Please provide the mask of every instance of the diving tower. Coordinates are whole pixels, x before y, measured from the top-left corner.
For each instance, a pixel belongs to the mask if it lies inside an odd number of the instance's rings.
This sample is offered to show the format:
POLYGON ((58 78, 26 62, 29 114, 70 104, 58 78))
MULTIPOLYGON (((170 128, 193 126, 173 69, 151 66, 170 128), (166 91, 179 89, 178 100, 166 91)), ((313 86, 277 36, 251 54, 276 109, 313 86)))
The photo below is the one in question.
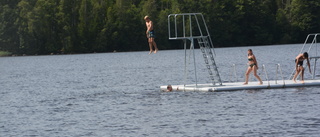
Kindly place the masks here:
POLYGON ((203 57, 207 71, 208 71, 209 77, 213 85, 211 86, 222 85, 222 81, 218 70, 214 56, 215 56, 212 42, 211 37, 206 24, 204 17, 201 13, 183 13, 181 14, 172 14, 168 15, 168 26, 169 40, 182 40, 184 44, 184 50, 185 54, 184 63, 184 82, 186 82, 188 76, 187 72, 187 68, 189 63, 191 63, 187 61, 187 45, 188 41, 190 42, 189 51, 189 57, 192 56, 193 58, 194 76, 196 84, 195 85, 197 88, 198 83, 196 62, 195 57, 195 41, 197 42, 201 50, 201 53, 203 57))

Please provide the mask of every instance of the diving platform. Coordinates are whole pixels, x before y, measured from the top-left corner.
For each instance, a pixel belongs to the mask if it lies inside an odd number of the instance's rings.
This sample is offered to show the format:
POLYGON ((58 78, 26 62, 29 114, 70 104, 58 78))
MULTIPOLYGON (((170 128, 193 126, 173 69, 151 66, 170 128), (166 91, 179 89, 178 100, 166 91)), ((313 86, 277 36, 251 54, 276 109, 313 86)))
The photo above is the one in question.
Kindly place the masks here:
MULTIPOLYGON (((183 85, 171 85, 172 87, 172 91, 192 91, 211 92, 229 91, 242 90, 250 90, 267 89, 271 89, 290 88, 306 87, 315 86, 319 86, 320 88, 320 80, 305 80, 303 84, 299 81, 295 82, 291 80, 284 80, 286 81, 281 81, 281 83, 274 81, 263 81, 264 84, 260 85, 259 86, 259 82, 251 82, 247 85, 243 85, 244 82, 226 83, 221 84, 223 85, 216 86, 212 86, 212 84, 201 84, 195 85, 197 84, 183 85)), ((167 91, 167 86, 162 86, 160 87, 161 91, 167 91)))
MULTIPOLYGON (((243 85, 244 81, 239 83, 237 77, 235 64, 233 64, 233 70, 232 74, 236 80, 233 82, 225 82, 221 79, 217 64, 215 58, 216 55, 209 31, 205 21, 204 16, 200 13, 182 13, 180 14, 172 14, 168 15, 168 32, 169 40, 182 40, 184 47, 184 73, 183 84, 179 85, 169 85, 172 87, 172 91, 205 91, 212 92, 223 91, 246 90, 268 89, 287 88, 301 87, 318 86, 320 87, 320 78, 316 79, 318 71, 316 71, 317 61, 320 57, 318 54, 317 44, 318 46, 318 40, 320 33, 313 34, 309 34, 306 39, 304 44, 300 52, 301 53, 309 46, 308 50, 310 62, 314 62, 313 67, 312 79, 304 79, 304 83, 301 83, 301 81, 294 82, 292 78, 296 71, 295 68, 292 72, 286 81, 280 64, 276 64, 276 71, 275 73, 276 79, 270 80, 264 65, 262 65, 262 71, 266 79, 261 86, 258 82, 250 82, 246 85, 243 85), (211 83, 205 84, 199 84, 198 81, 197 68, 195 54, 195 46, 199 46, 204 62, 206 69, 200 69, 203 70, 207 70, 208 72, 207 77, 210 79, 211 83), (192 84, 186 84, 188 79, 191 79, 196 83, 192 84), (189 74, 191 71, 194 75, 193 79, 189 74)), ((168 85, 160 86, 161 91, 167 91, 168 85)))

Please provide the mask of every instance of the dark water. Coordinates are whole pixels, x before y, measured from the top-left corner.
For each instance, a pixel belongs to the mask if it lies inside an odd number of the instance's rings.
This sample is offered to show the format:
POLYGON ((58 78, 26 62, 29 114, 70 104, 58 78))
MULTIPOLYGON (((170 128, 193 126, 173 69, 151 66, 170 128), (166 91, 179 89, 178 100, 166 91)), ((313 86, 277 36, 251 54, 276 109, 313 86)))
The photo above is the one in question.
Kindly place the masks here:
MULTIPOLYGON (((15 57, 0 57, 0 136, 320 136, 320 87, 313 87, 282 89, 258 90, 247 90, 228 92, 161 92, 158 86, 170 84, 183 84, 183 64, 184 54, 183 50, 172 50, 150 55, 146 52, 115 53, 75 55, 45 56, 15 57)), ((293 69, 293 61, 300 49, 301 45, 282 45, 280 46, 269 46, 216 49, 217 56, 216 60, 223 80, 228 81, 232 64, 236 64, 238 77, 242 82, 247 61, 246 54, 248 48, 252 48, 258 60, 260 66, 264 64, 271 80, 275 78, 275 64, 280 63, 283 69, 285 78, 289 76, 293 69)), ((199 83, 205 83, 210 82, 199 50, 197 50, 197 66, 199 83)), ((259 73, 264 80, 265 78, 260 68, 259 73)), ((311 78, 310 74, 306 72, 306 79, 311 78)), ((189 79, 190 84, 195 80, 189 79)))

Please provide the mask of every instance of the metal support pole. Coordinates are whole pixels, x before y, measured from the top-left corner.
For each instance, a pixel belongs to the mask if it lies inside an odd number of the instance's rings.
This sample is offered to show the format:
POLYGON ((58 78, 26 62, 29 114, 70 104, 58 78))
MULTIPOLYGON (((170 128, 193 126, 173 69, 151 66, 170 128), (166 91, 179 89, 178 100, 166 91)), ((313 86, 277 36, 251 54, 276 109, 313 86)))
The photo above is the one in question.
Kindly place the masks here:
POLYGON ((197 82, 198 84, 197 79, 197 72, 196 65, 195 56, 194 43, 194 39, 191 39, 191 43, 193 54, 194 68, 195 72, 195 76, 196 88, 198 87, 197 82))
POLYGON ((184 75, 184 88, 186 86, 187 74, 187 45, 186 47, 187 43, 186 44, 187 40, 186 39, 182 40, 184 41, 184 47, 185 55, 185 59, 184 63, 185 65, 184 72, 185 70, 184 75))
POLYGON ((267 72, 265 68, 265 65, 263 63, 263 69, 265 73, 267 81, 268 81, 268 86, 270 86, 269 78, 268 77, 267 72))
POLYGON ((278 64, 279 66, 281 76, 283 81, 283 85, 285 85, 285 81, 283 75, 282 69, 280 65, 281 64, 278 64))
POLYGON ((236 82, 238 82, 238 79, 236 71, 237 69, 236 70, 236 65, 234 63, 234 71, 236 79, 236 82))
POLYGON ((276 73, 275 84, 277 84, 278 74, 279 65, 277 64, 276 63, 277 68, 276 66, 276 73))
POLYGON ((183 15, 183 37, 187 37, 185 35, 185 15, 183 15))
POLYGON ((189 23, 190 21, 189 26, 190 32, 189 37, 193 37, 192 34, 192 17, 193 16, 189 15, 189 23))
POLYGON ((177 15, 174 16, 175 20, 175 37, 177 38, 178 37, 177 30, 177 18, 176 20, 177 16, 177 15))
POLYGON ((171 37, 171 32, 170 27, 171 29, 170 24, 170 15, 168 15, 168 30, 169 40, 171 37))
POLYGON ((312 79, 315 79, 315 74, 316 70, 315 72, 316 68, 316 64, 317 58, 313 59, 316 61, 314 61, 314 65, 313 72, 312 79))
POLYGON ((317 47, 318 43, 317 42, 317 36, 318 34, 315 35, 316 38, 315 43, 316 41, 316 45, 315 48, 316 46, 315 52, 316 50, 316 55, 314 56, 318 56, 317 47))
POLYGON ((282 77, 283 84, 285 84, 285 80, 284 79, 282 70, 280 64, 276 64, 277 68, 276 69, 276 75, 275 84, 277 84, 278 73, 280 70, 281 79, 282 77))
POLYGON ((231 68, 230 75, 229 82, 232 82, 232 80, 230 79, 234 78, 234 82, 238 82, 238 80, 236 70, 236 66, 234 63, 231 68))

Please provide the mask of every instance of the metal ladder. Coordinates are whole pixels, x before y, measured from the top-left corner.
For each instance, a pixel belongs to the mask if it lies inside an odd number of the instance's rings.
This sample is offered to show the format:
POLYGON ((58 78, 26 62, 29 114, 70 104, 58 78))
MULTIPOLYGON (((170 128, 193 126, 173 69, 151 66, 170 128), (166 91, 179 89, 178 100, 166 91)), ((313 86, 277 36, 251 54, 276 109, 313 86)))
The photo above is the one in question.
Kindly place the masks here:
POLYGON ((218 85, 222 85, 222 82, 216 65, 213 53, 211 49, 211 48, 210 44, 208 40, 208 36, 206 37, 199 38, 197 39, 203 56, 208 72, 213 85, 220 84, 218 85))

